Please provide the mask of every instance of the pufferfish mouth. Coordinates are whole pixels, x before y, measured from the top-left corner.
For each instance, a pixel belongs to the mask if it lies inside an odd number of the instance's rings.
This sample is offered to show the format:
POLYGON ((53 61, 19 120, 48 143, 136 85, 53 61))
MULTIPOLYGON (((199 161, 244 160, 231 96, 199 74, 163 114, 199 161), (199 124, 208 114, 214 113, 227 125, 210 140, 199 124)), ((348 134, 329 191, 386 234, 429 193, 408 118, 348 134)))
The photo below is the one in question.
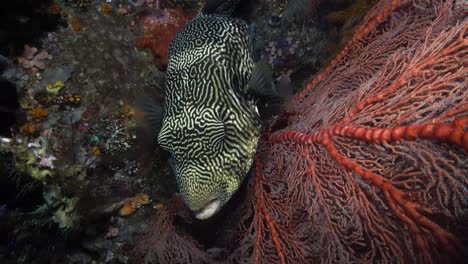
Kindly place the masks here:
POLYGON ((221 203, 219 199, 215 198, 209 202, 201 209, 194 212, 195 213, 195 217, 200 220, 204 220, 209 218, 215 214, 220 208, 221 203))

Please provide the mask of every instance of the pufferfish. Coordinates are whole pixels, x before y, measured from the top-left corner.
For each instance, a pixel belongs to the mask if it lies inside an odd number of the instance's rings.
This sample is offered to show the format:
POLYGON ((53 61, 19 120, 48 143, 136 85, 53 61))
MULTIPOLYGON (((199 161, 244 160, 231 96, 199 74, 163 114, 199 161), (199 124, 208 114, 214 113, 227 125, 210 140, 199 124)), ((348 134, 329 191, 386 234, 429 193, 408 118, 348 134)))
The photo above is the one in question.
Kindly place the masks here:
POLYGON ((154 105, 151 109, 145 110, 154 124, 160 122, 157 140, 160 146, 171 153, 172 165, 175 172, 179 191, 185 203, 198 219, 208 219, 219 211, 238 189, 251 168, 262 128, 262 121, 256 104, 260 98, 281 98, 277 88, 273 83, 271 73, 265 63, 254 63, 247 22, 229 15, 232 10, 232 1, 222 1, 217 5, 209 4, 193 19, 186 24, 175 36, 169 48, 169 57, 166 75, 163 109, 154 105))

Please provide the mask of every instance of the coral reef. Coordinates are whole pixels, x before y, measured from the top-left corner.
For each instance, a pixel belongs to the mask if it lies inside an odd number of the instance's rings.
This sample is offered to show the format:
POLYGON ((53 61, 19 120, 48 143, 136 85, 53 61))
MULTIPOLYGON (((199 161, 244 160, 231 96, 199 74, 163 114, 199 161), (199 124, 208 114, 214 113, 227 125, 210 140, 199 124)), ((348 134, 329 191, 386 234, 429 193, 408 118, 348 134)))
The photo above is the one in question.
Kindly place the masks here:
MULTIPOLYGON (((162 197, 155 194, 163 184, 148 184, 159 178, 167 178, 169 171, 161 162, 147 164, 159 154, 145 142, 145 134, 137 129, 134 117, 134 99, 141 94, 158 94, 162 75, 153 64, 151 58, 134 48, 135 36, 128 26, 135 10, 129 8, 127 17, 113 12, 106 14, 100 12, 101 1, 65 1, 38 1, 44 5, 30 5, 33 9, 26 12, 42 12, 65 19, 72 25, 61 24, 51 31, 42 34, 39 40, 31 41, 25 40, 27 45, 22 56, 25 43, 21 41, 19 53, 4 53, 3 45, 0 50, 11 60, 5 71, 1 68, 0 77, 14 84, 12 88, 18 95, 18 109, 5 109, 18 116, 17 123, 8 128, 8 133, 2 135, 0 145, 1 186, 0 205, 2 209, 0 217, 0 263, 40 263, 44 262, 77 263, 127 261, 126 252, 119 250, 142 230, 145 215, 152 206, 143 206, 152 200, 159 201, 162 197), (125 214, 118 214, 123 206, 132 208, 125 214), (42 50, 47 50, 48 57, 40 55, 42 50), (76 9, 81 2, 86 8, 76 9), (106 237, 109 230, 115 230, 106 237)), ((112 0, 112 10, 116 10, 117 2, 112 0)), ((16 99, 9 97, 4 101, 16 99)))
POLYGON ((8 1, 28 11, 20 14, 7 8, 0 20, 12 23, 19 40, 0 41, 0 62, 7 68, 0 76, 7 79, 15 96, 0 97, 0 109, 17 119, 0 134, 0 263, 285 263, 400 263, 463 262, 468 248, 467 209, 468 205, 467 86, 467 36, 466 5, 462 1, 384 0, 372 7, 373 0, 296 1, 272 0, 256 2, 242 17, 249 20, 256 58, 267 61, 274 67, 274 77, 288 75, 296 88, 304 87, 290 100, 284 112, 266 124, 251 174, 236 195, 216 216, 206 221, 196 220, 175 193, 177 189, 166 154, 154 146, 154 137, 140 122, 135 100, 142 95, 159 99, 163 88, 163 75, 169 42, 177 30, 200 9, 200 1, 52 0, 30 1, 8 1), (331 39, 337 43, 348 36, 350 40, 329 64, 324 64, 331 39), (154 54, 135 49, 135 42, 139 49, 150 49, 154 54), (364 19, 361 14, 370 8, 364 19), (3 104, 14 99, 15 104, 3 104))
MULTIPOLYGON (((221 246, 231 250, 228 260, 235 263, 400 263, 463 262, 468 244, 466 223, 468 159, 467 76, 468 27, 463 1, 384 1, 379 2, 368 14, 340 54, 292 99, 286 112, 273 121, 261 140, 253 174, 248 185, 247 198, 238 209, 229 213, 223 224, 232 228, 233 221, 239 224, 235 247, 217 242, 206 246, 204 257, 213 261, 210 251, 221 246)), ((168 254, 184 249, 183 255, 199 257, 201 247, 196 241, 187 246, 164 244, 158 250, 137 246, 137 253, 147 256, 146 263, 155 263, 168 254)), ((176 237, 188 232, 179 218, 169 229, 166 225, 150 225, 152 236, 145 237, 143 243, 159 238, 176 237)))

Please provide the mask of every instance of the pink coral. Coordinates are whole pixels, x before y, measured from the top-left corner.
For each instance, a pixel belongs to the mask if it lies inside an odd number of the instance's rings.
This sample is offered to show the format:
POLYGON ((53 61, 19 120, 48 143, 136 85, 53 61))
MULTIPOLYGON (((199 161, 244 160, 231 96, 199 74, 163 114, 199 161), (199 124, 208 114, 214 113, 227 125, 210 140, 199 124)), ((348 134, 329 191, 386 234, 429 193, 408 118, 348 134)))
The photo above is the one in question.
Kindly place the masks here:
POLYGON ((116 237, 119 233, 119 229, 116 227, 109 227, 107 233, 106 233, 104 238, 107 239, 111 239, 116 237))
POLYGON ((22 56, 17 58, 20 65, 26 69, 30 69, 34 72, 37 72, 44 69, 46 65, 45 61, 49 56, 49 55, 46 51, 42 51, 38 53, 38 49, 34 47, 28 46, 30 45, 25 45, 24 48, 24 52, 22 56))

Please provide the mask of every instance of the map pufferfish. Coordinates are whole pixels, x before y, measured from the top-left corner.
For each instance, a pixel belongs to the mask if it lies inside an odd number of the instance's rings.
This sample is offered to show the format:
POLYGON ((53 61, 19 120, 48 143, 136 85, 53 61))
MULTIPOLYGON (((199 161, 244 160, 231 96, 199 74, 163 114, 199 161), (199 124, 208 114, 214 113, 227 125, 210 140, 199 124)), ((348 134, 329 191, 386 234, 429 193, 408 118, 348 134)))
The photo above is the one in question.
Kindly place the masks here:
POLYGON ((185 203, 198 219, 207 219, 215 214, 225 205, 240 186, 252 165, 260 135, 262 122, 256 104, 258 98, 280 98, 277 88, 273 84, 268 67, 262 63, 254 63, 247 23, 243 20, 229 16, 232 1, 223 1, 217 6, 208 6, 178 32, 170 45, 164 96, 164 109, 155 105, 145 111, 151 113, 149 119, 159 124, 157 141, 160 146, 171 153, 172 163, 176 176, 179 191, 185 203))

